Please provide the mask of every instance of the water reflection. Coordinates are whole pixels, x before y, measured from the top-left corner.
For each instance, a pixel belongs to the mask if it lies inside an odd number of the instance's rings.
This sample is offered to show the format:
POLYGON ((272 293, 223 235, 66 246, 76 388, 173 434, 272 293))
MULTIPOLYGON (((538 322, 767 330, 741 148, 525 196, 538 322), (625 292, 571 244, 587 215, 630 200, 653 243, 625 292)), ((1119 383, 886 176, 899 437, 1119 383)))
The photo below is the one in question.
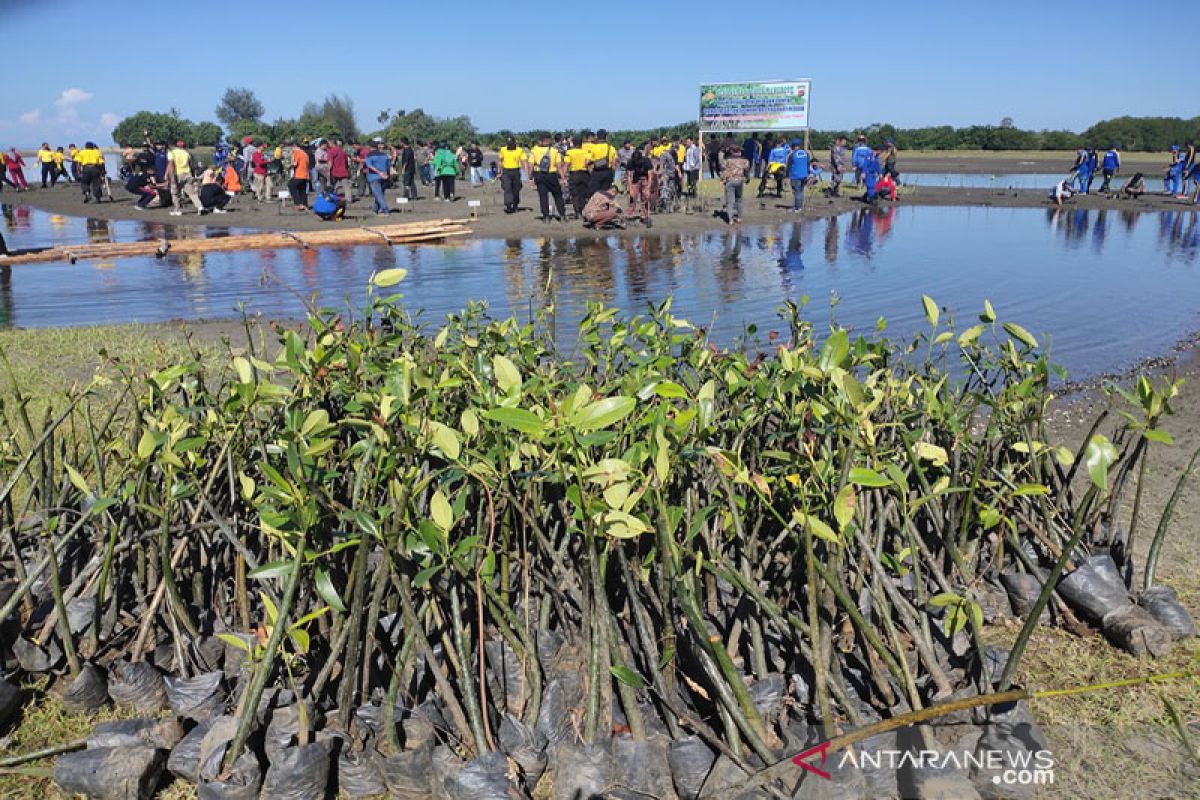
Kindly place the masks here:
MULTIPOLYGON (((920 294, 929 294, 960 319, 972 320, 987 297, 1003 316, 1039 333, 1052 333, 1056 358, 1077 374, 1113 369, 1165 348, 1199 323, 1195 306, 1200 229, 1197 212, 1139 213, 1123 210, 902 207, 859 210, 839 217, 675 235, 649 231, 624 238, 471 240, 445 246, 343 247, 314 250, 263 250, 127 259, 114 263, 81 262, 18 267, 0 277, 0 325, 65 325, 115 321, 236 317, 240 303, 271 317, 301 317, 309 299, 328 307, 361 306, 369 273, 401 265, 410 272, 401 289, 407 304, 431 325, 472 299, 486 301, 497 315, 513 313, 523 318, 553 305, 560 338, 568 339, 588 300, 606 302, 637 313, 673 294, 676 314, 710 327, 716 340, 729 342, 750 323, 769 329, 783 300, 811 296, 810 317, 824 324, 824 297, 839 296, 838 321, 869 332, 883 315, 896 336, 923 325, 920 294)), ((125 241, 180 236, 228 235, 227 231, 136 221, 103 222, 59 217, 14 206, 2 206, 11 248, 85 241, 125 241)))

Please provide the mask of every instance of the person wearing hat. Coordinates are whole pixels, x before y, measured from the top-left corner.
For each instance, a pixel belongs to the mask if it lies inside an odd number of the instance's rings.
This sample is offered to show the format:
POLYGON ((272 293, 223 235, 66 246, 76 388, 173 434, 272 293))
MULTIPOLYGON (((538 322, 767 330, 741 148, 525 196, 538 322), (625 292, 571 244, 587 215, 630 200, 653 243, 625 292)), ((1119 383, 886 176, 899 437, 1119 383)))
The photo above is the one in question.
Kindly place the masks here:
POLYGON ((504 147, 499 148, 499 154, 501 170, 501 183, 504 195, 505 213, 509 214, 516 213, 519 209, 522 168, 527 164, 527 153, 523 148, 518 146, 515 137, 509 136, 504 147))
POLYGON ((181 198, 185 193, 199 214, 202 208, 192 169, 192 159, 190 154, 185 148, 185 142, 181 139, 176 141, 175 146, 167 152, 167 162, 165 178, 172 196, 173 209, 169 214, 176 216, 182 216, 181 198))
POLYGON ((562 190, 562 181, 567 178, 566 167, 562 154, 552 143, 552 138, 547 131, 539 135, 537 145, 531 148, 529 162, 532 173, 532 181, 538 193, 542 222, 549 222, 553 218, 561 222, 565 217, 565 203, 562 190), (554 200, 556 215, 552 217, 549 200, 552 196, 554 200))
POLYGON ((900 176, 896 167, 898 151, 894 139, 887 138, 883 152, 882 165, 882 174, 891 178, 894 182, 898 183, 900 176))
POLYGON ((91 200, 99 203, 103 196, 103 181, 105 177, 105 168, 103 155, 95 143, 89 141, 76 155, 76 161, 81 167, 81 185, 85 204, 91 200))

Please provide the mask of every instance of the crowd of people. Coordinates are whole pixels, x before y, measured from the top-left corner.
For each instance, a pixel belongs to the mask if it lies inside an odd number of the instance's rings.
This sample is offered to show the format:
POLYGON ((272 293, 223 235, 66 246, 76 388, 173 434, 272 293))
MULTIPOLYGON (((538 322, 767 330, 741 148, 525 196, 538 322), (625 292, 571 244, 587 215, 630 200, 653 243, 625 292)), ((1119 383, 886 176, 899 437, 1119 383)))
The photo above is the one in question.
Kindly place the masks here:
MULTIPOLYGON (((649 227, 652 214, 675 211, 696 197, 703 169, 722 186, 722 209, 716 213, 732 225, 741 221, 744 196, 757 180, 755 198, 791 196, 791 211, 802 212, 806 191, 829 178, 823 193, 837 198, 852 175, 863 202, 896 201, 900 179, 897 145, 891 138, 873 146, 863 134, 851 145, 845 135, 836 138, 822 164, 799 137, 753 133, 739 141, 733 133, 676 139, 666 135, 635 143, 624 139, 618 148, 603 128, 571 136, 543 133, 524 143, 511 136, 491 160, 477 141, 459 144, 402 138, 392 144, 377 137, 366 142, 288 137, 276 143, 249 136, 237 143, 215 142, 211 165, 203 169, 184 142, 151 141, 147 131, 141 147, 122 144, 119 177, 138 209, 169 208, 172 215, 183 215, 185 201, 196 214, 223 213, 231 200, 241 195, 261 203, 288 202, 299 212, 310 212, 330 221, 344 218, 348 204, 367 198, 375 215, 391 214, 387 191, 399 189, 398 202, 415 202, 431 194, 434 201, 458 201, 457 181, 469 181, 474 188, 498 182, 507 214, 522 212, 521 193, 526 186, 537 193, 539 218, 546 222, 580 219, 587 227, 622 227, 635 220, 649 227), (622 192, 628 198, 624 207, 617 201, 622 192)), ((62 183, 78 184, 87 203, 113 199, 102 153, 93 141, 82 148, 42 145, 35 157, 43 189, 62 183)), ((1111 187, 1121 168, 1121 152, 1115 144, 1102 156, 1093 148, 1080 148, 1067 178, 1056 185, 1050 196, 1059 205, 1075 194, 1089 194, 1098 175, 1102 178, 1099 192, 1112 197, 1139 197, 1145 193, 1144 175, 1137 173, 1118 190, 1111 187)), ((1172 147, 1164 184, 1167 194, 1200 200, 1200 164, 1193 143, 1172 147)), ((14 148, 0 154, 0 179, 19 191, 29 191, 23 156, 14 148)))

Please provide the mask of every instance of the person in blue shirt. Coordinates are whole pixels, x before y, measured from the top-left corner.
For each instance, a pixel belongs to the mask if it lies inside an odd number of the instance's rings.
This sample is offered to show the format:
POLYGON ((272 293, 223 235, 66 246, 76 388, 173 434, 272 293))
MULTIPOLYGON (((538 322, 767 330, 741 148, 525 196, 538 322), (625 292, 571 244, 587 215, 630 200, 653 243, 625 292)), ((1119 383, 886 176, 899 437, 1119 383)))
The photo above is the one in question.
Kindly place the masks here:
POLYGON ((1115 142, 1105 154, 1102 163, 1103 177, 1104 179, 1101 188, 1101 193, 1108 193, 1110 190, 1110 182, 1119 170, 1120 166, 1120 156, 1118 146, 1115 142))
POLYGON ((1086 185, 1084 189, 1085 194, 1090 193, 1090 188, 1099 167, 1099 162, 1097 153, 1095 147, 1089 147, 1087 151, 1086 161, 1087 167, 1087 178, 1086 185))
POLYGON ((383 141, 377 137, 374 141, 374 148, 365 158, 363 166, 367 174, 368 183, 373 196, 373 209, 376 214, 386 215, 390 214, 384 192, 384 182, 388 179, 390 170, 390 161, 388 155, 383 150, 383 141))
POLYGON ((760 144, 757 133, 753 133, 751 137, 745 140, 742 145, 742 155, 747 161, 752 169, 760 157, 760 144))
POLYGON ((775 180, 775 193, 776 197, 782 197, 784 175, 787 161, 790 153, 786 140, 780 138, 768 152, 767 165, 761 176, 757 197, 762 198, 766 192, 766 186, 769 180, 775 180))
POLYGON ((1168 168, 1165 175, 1164 184, 1165 193, 1169 195, 1175 195, 1180 191, 1183 166, 1183 162, 1180 155, 1180 149, 1178 145, 1172 145, 1170 149, 1170 160, 1168 168))
POLYGON ((326 189, 318 194, 313 203, 311 209, 317 216, 326 221, 341 221, 345 216, 346 202, 344 197, 326 189))
POLYGON ((1080 148, 1074 167, 1073 167, 1075 174, 1074 180, 1078 188, 1078 193, 1083 194, 1087 194, 1092 175, 1092 169, 1088 152, 1085 148, 1080 148))
POLYGON ((852 152, 851 160, 855 175, 855 182, 861 185, 863 182, 864 164, 867 158, 874 153, 867 141, 866 136, 860 134, 857 138, 857 142, 852 152))
POLYGON ((877 184, 882 171, 880 160, 876 153, 868 148, 867 154, 862 158, 862 178, 865 189, 865 193, 862 199, 868 203, 874 203, 877 197, 877 184))
POLYGON ((812 173, 812 161, 811 154, 802 147, 801 139, 792 139, 791 144, 791 150, 787 158, 786 169, 793 196, 793 213, 801 213, 803 206, 805 189, 812 173))

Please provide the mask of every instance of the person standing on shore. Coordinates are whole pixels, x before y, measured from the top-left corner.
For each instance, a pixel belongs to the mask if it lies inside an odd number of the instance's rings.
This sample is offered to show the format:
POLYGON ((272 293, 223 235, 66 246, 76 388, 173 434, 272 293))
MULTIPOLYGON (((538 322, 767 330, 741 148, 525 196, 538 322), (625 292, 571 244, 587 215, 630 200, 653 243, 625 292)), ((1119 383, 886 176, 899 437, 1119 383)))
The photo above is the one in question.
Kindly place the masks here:
POLYGON ((311 171, 311 164, 307 150, 293 140, 291 144, 291 176, 288 182, 288 189, 297 211, 308 211, 307 195, 311 171))
POLYGON ((383 149, 383 141, 376 138, 373 143, 374 147, 364 160, 363 167, 367 174, 367 182, 373 198, 373 210, 375 214, 386 215, 390 214, 384 191, 384 185, 390 173, 390 161, 383 149))
POLYGON ((1118 145, 1114 143, 1105 154, 1102 164, 1103 176, 1104 179, 1101 188, 1101 193, 1108 193, 1110 190, 1110 184, 1113 177, 1119 172, 1120 166, 1120 154, 1118 149, 1118 145))
POLYGON ((592 142, 584 148, 588 156, 590 175, 588 190, 588 196, 598 191, 606 190, 612 186, 614 178, 614 167, 617 161, 617 151, 607 140, 607 131, 601 127, 596 133, 592 142))
POLYGON ((78 183, 81 179, 80 167, 75 160, 78 149, 73 143, 68 146, 65 154, 64 165, 67 176, 73 181, 78 183))
POLYGON ((552 218, 562 222, 565 217, 565 204, 562 191, 562 180, 566 178, 566 167, 561 153, 552 143, 552 138, 548 132, 539 135, 539 144, 531 148, 529 162, 531 166, 533 183, 538 193, 540 210, 540 219, 547 224, 552 218), (555 216, 551 217, 550 198, 554 198, 555 216))
POLYGON ((341 139, 332 139, 326 150, 326 157, 328 161, 328 191, 333 194, 345 198, 349 193, 349 163, 347 154, 341 139))
POLYGON ((81 167, 81 181, 85 203, 92 199, 97 203, 101 202, 104 191, 102 183, 105 179, 105 168, 103 154, 94 142, 87 142, 82 150, 77 153, 76 159, 81 167))
POLYGON ((752 169, 754 164, 758 162, 760 151, 760 144, 757 133, 753 133, 750 138, 746 139, 742 144, 741 151, 742 158, 745 159, 752 169))
POLYGON ((683 170, 687 180, 686 194, 691 197, 696 197, 701 168, 701 157, 700 148, 691 137, 687 137, 684 142, 685 148, 683 163, 683 170))
POLYGON ((894 183, 898 184, 900 176, 897 167, 898 150, 893 139, 889 138, 886 142, 884 150, 884 155, 882 167, 882 175, 890 177, 894 183))
POLYGON ((625 183, 628 167, 628 163, 635 150, 632 144, 629 140, 625 140, 622 146, 617 152, 617 167, 615 175, 615 180, 625 183))
POLYGON ((720 140, 716 134, 711 134, 706 148, 705 155, 710 179, 718 179, 720 170, 720 140))
POLYGON ((576 220, 580 217, 589 195, 590 176, 588 170, 588 152, 581 137, 576 135, 571 142, 571 146, 564 155, 567 187, 576 220))
POLYGON ((867 152, 862 161, 862 182, 866 191, 862 198, 864 202, 874 203, 877 197, 877 185, 882 170, 879 155, 868 147, 867 152))
POLYGON ((455 190, 455 179, 459 171, 459 160, 446 144, 442 143, 438 145, 434 156, 433 167, 438 185, 445 202, 452 202, 458 199, 455 190))
POLYGON ((731 148, 726 155, 720 178, 725 199, 725 210, 728 224, 739 224, 742 207, 743 187, 750 169, 750 163, 745 157, 745 148, 740 152, 735 148, 731 148))
POLYGON ((480 145, 476 142, 472 142, 470 146, 467 150, 467 160, 469 171, 471 186, 477 188, 485 182, 485 177, 483 173, 483 167, 484 155, 480 145))
POLYGON ((629 194, 628 218, 633 219, 641 219, 646 227, 651 227, 650 214, 650 175, 654 165, 645 152, 651 145, 648 141, 643 147, 634 149, 630 155, 626 165, 626 184, 629 194))
POLYGON ((1170 154, 1169 163, 1164 176, 1164 193, 1168 195, 1174 195, 1179 192, 1181 184, 1181 179, 1182 163, 1180 155, 1180 149, 1178 145, 1172 145, 1170 148, 1170 154))
POLYGON ((867 137, 861 134, 857 138, 857 142, 852 152, 851 162, 854 169, 855 183, 861 185, 863 183, 864 165, 869 156, 873 155, 873 151, 867 142, 867 137))
POLYGON ((264 142, 256 148, 251 158, 252 191, 258 202, 263 203, 267 202, 271 199, 272 189, 272 182, 270 172, 271 150, 268 143, 264 142))
POLYGON ((19 191, 28 191, 29 188, 23 170, 25 164, 24 160, 15 147, 10 150, 7 160, 6 167, 11 184, 19 191))
POLYGON ((1196 156, 1196 148, 1194 142, 1189 139, 1185 143, 1180 155, 1180 174, 1181 184, 1180 189, 1177 195, 1177 199, 1186 199, 1188 190, 1189 181, 1193 179, 1195 170, 1199 163, 1196 156))
POLYGON ((43 189, 47 188, 47 181, 49 181, 49 186, 53 188, 57 179, 57 171, 54 164, 54 152, 45 141, 37 152, 37 158, 41 168, 41 181, 43 189))
POLYGON ((416 184, 416 174, 417 170, 414 150, 407 138, 402 138, 400 151, 398 157, 399 163, 398 168, 403 188, 404 195, 410 202, 420 199, 417 193, 416 184))
POLYGON ((185 193, 199 214, 203 210, 195 183, 192 167, 192 161, 190 153, 186 149, 184 140, 178 140, 175 147, 167 153, 166 179, 172 195, 173 210, 169 214, 176 216, 182 216, 181 198, 185 193))
POLYGON ((527 159, 527 152, 517 145, 515 137, 508 137, 505 145, 498 150, 501 163, 501 183, 504 195, 505 213, 509 214, 516 213, 519 209, 522 169, 527 159))
POLYGON ((811 154, 803 148, 801 140, 797 138, 791 141, 791 151, 787 158, 787 163, 786 167, 790 185, 793 195, 793 213, 799 213, 803 210, 804 192, 812 172, 812 161, 811 154))
POLYGON ((843 174, 846 168, 847 152, 847 140, 845 136, 838 135, 830 149, 830 165, 831 183, 828 193, 828 197, 838 197, 843 174))
POLYGON ((65 163, 66 159, 64 148, 60 146, 53 151, 52 155, 54 166, 56 176, 62 178, 67 183, 71 183, 75 182, 67 172, 65 163))

